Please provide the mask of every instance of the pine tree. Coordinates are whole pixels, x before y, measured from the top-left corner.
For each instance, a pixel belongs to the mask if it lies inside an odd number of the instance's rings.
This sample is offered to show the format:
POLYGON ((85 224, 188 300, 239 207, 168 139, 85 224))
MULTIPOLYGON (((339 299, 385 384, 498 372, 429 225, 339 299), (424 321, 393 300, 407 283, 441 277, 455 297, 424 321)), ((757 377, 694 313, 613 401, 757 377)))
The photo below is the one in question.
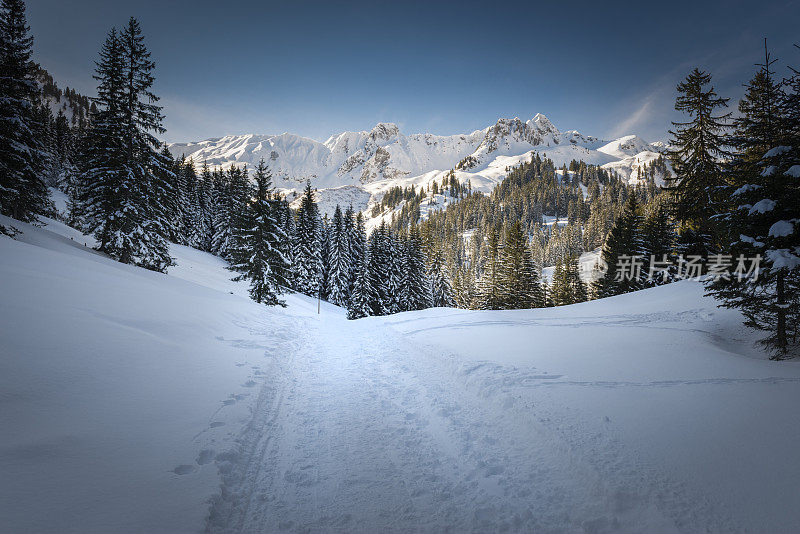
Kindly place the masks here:
POLYGON ((230 256, 233 232, 238 223, 238 219, 244 211, 250 190, 248 174, 247 169, 231 166, 226 173, 219 172, 216 184, 217 208, 214 217, 214 233, 212 241, 212 252, 226 259, 230 256))
POLYGON ((371 291, 369 305, 372 315, 384 315, 388 313, 389 301, 388 279, 389 275, 388 267, 390 260, 387 253, 388 229, 383 221, 380 226, 369 235, 367 258, 367 274, 371 291))
POLYGON ((792 345, 797 343, 800 312, 800 230, 797 217, 800 210, 800 77, 797 73, 787 81, 786 91, 776 80, 770 68, 773 62, 765 48, 765 61, 749 84, 739 107, 741 115, 736 121, 733 145, 735 149, 731 170, 736 189, 729 195, 732 200, 726 220, 733 243, 730 249, 733 274, 709 280, 709 292, 722 300, 723 307, 740 309, 746 319, 745 324, 768 333, 762 342, 776 360, 786 357, 792 345), (763 258, 758 272, 748 273, 752 264, 740 266, 739 257, 748 262, 757 255, 763 258))
MULTIPOLYGON (((349 270, 347 276, 347 294, 349 295, 352 290, 356 272, 356 268, 355 264, 356 258, 363 258, 365 251, 365 246, 366 238, 364 235, 364 242, 361 243, 357 219, 351 204, 346 211, 343 218, 343 223, 347 244, 350 255, 350 261, 349 270)), ((360 223, 363 231, 363 218, 360 223)), ((360 212, 357 217, 361 218, 360 212)))
POLYGON ((285 286, 288 288, 297 292, 297 287, 295 279, 295 259, 296 227, 296 221, 295 212, 291 209, 287 200, 283 197, 280 201, 282 217, 281 218, 282 226, 287 237, 287 241, 281 245, 283 254, 289 261, 290 268, 286 272, 285 286))
POLYGON ((351 253, 348 233, 340 206, 337 205, 331 222, 328 282, 328 299, 331 303, 343 307, 347 306, 351 268, 351 253))
POLYGON ((452 285, 447 274, 442 256, 441 250, 437 250, 429 254, 428 272, 431 288, 431 307, 455 307, 455 300, 452 285))
POLYGON ((32 60, 32 50, 33 38, 30 34, 25 15, 25 3, 21 0, 3 0, 0 6, 0 75, 0 164, 0 213, 22 221, 32 221, 37 214, 48 212, 49 200, 47 188, 40 175, 43 169, 42 162, 46 155, 36 133, 42 126, 38 124, 35 104, 38 100, 39 88, 35 79, 36 65, 32 60))
POLYGON ((676 263, 675 249, 676 245, 676 233, 667 208, 664 202, 657 200, 650 207, 649 211, 642 223, 642 251, 648 276, 645 285, 650 287, 671 281, 675 273, 674 267, 676 263))
POLYGON ((388 258, 386 288, 387 286, 387 299, 386 312, 391 314, 410 310, 414 299, 409 285, 408 247, 407 239, 402 235, 398 235, 391 231, 387 231, 384 243, 385 249, 385 257, 388 258))
POLYGON ((418 227, 412 224, 404 247, 405 263, 405 278, 403 286, 404 302, 403 311, 410 311, 426 309, 431 305, 430 287, 425 268, 425 259, 418 227))
POLYGON ((644 264, 641 230, 641 219, 635 195, 630 195, 621 214, 606 239, 601 252, 601 259, 607 268, 604 275, 597 279, 592 285, 592 293, 595 298, 602 298, 621 294, 643 288, 647 268, 644 264))
POLYGON ((308 181, 297 213, 295 243, 294 248, 294 278, 297 290, 311 297, 319 297, 321 289, 321 271, 322 265, 320 231, 321 223, 317 206, 314 200, 314 192, 311 187, 310 181, 308 181))
POLYGON ((501 293, 502 305, 503 309, 525 309, 543 306, 543 296, 540 281, 539 272, 533 261, 527 238, 520 221, 515 221, 506 229, 500 260, 500 273, 499 286, 501 293))
POLYGON ((571 304, 570 294, 570 290, 563 258, 560 258, 554 267, 553 274, 548 294, 550 306, 559 306, 571 304))
POLYGON ((587 288, 580 276, 580 266, 578 256, 573 256, 564 260, 566 275, 566 286, 569 292, 569 300, 571 304, 585 302, 588 298, 587 288))
POLYGON ((372 310, 369 302, 374 299, 373 298, 369 274, 367 268, 367 259, 362 255, 354 257, 353 268, 354 275, 353 288, 349 296, 347 309, 348 309, 347 318, 351 320, 369 316, 372 310))
POLYGON ((285 302, 278 298, 283 289, 280 284, 285 278, 285 272, 289 267, 289 261, 282 253, 280 244, 288 239, 278 221, 278 204, 273 197, 272 177, 262 157, 253 176, 255 183, 250 188, 249 200, 246 204, 233 235, 233 241, 230 252, 231 262, 230 268, 240 273, 234 280, 246 279, 250 281, 250 295, 256 302, 272 305, 285 306, 285 302))
POLYGON ((477 309, 492 310, 503 309, 504 304, 503 293, 501 285, 501 277, 502 273, 501 264, 501 259, 502 255, 499 229, 493 227, 489 232, 486 254, 484 258, 483 271, 482 275, 477 283, 476 298, 475 306, 477 309))
POLYGON ((686 114, 692 119, 688 122, 674 122, 675 130, 670 132, 673 137, 671 143, 674 149, 670 154, 675 176, 666 178, 666 189, 671 194, 673 214, 681 223, 679 231, 683 239, 684 249, 693 248, 707 255, 708 251, 719 245, 720 237, 716 228, 711 225, 712 217, 720 202, 720 195, 725 184, 725 177, 722 160, 728 155, 725 136, 729 126, 727 122, 730 114, 717 115, 717 110, 726 108, 728 99, 719 97, 713 87, 707 88, 712 76, 695 68, 676 88, 680 94, 676 100, 675 109, 686 114))
POLYGON ((96 108, 81 158, 81 198, 88 228, 97 237, 99 250, 124 263, 131 263, 162 272, 173 262, 168 254, 167 229, 168 213, 163 202, 173 193, 165 178, 170 172, 169 163, 158 150, 161 145, 152 133, 163 133, 161 108, 154 103, 159 99, 150 91, 154 81, 152 72, 155 67, 145 46, 138 22, 132 18, 122 33, 112 29, 102 47, 95 77, 99 82, 96 108))

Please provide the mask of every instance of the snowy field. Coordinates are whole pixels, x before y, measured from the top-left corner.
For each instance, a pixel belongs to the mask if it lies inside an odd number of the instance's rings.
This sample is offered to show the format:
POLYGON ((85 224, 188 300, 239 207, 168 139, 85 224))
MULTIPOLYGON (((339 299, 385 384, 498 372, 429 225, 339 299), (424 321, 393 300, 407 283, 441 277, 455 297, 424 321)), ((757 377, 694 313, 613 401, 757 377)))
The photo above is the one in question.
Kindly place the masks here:
POLYGON ((756 336, 742 327, 738 313, 718 309, 695 282, 683 282, 609 299, 554 309, 475 312, 442 308, 346 322, 342 310, 301 297, 290 295, 288 309, 267 308, 248 301, 244 285, 233 283, 220 259, 182 246, 171 249, 178 263, 167 276, 115 263, 83 246, 92 242, 60 223, 48 220, 45 229, 13 222, 23 232, 16 241, 0 235, 0 510, 0 532, 371 532, 375 531, 660 532, 800 532, 800 362, 769 362, 752 346, 756 336))

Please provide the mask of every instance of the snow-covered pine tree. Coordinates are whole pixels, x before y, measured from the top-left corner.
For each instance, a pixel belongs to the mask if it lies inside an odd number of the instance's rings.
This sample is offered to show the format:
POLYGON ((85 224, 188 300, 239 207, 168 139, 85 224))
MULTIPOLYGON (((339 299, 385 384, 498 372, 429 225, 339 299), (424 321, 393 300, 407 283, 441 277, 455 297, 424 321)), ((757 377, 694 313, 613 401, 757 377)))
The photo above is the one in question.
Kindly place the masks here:
POLYGON ((183 202, 182 198, 184 187, 181 171, 182 159, 175 160, 165 144, 159 152, 164 162, 163 168, 157 170, 155 174, 158 180, 167 185, 159 194, 158 202, 161 207, 164 223, 164 229, 168 240, 175 243, 184 244, 183 237, 184 232, 181 208, 183 202))
POLYGON ((124 263, 130 263, 162 272, 170 265, 166 229, 168 214, 164 202, 172 193, 169 182, 164 178, 170 171, 166 158, 157 150, 162 146, 152 133, 163 133, 161 108, 154 103, 159 99, 152 93, 154 63, 150 60, 138 22, 132 17, 122 33, 112 29, 103 45, 95 76, 98 81, 97 111, 93 116, 91 129, 84 144, 85 154, 81 156, 82 166, 81 187, 83 208, 87 216, 87 225, 97 238, 99 250, 124 263))
POLYGON ((388 259, 387 272, 387 296, 388 300, 386 312, 390 314, 411 310, 413 296, 409 292, 408 276, 409 278, 407 250, 408 245, 406 236, 389 230, 386 235, 385 252, 388 259))
POLYGON ((183 161, 180 171, 183 178, 182 181, 184 187, 180 211, 182 220, 183 236, 182 236, 184 244, 197 248, 200 247, 202 227, 203 226, 202 215, 200 204, 200 196, 199 183, 194 163, 192 159, 183 161))
POLYGON ((216 211, 216 207, 214 189, 214 179, 206 161, 204 161, 198 186, 198 205, 199 212, 198 219, 199 223, 198 232, 198 248, 207 252, 211 252, 214 232, 214 215, 216 211))
POLYGON ((765 52, 765 62, 746 87, 746 92, 739 105, 740 117, 736 119, 733 143, 735 151, 731 166, 731 174, 735 181, 730 210, 726 218, 733 242, 730 249, 734 271, 729 280, 723 277, 709 281, 709 291, 723 301, 722 307, 740 309, 746 319, 745 324, 768 333, 762 342, 776 360, 784 358, 797 347, 800 312, 800 172, 800 77, 796 71, 783 90, 770 68, 773 61, 765 52), (758 273, 747 273, 757 255, 763 258, 758 273), (739 265, 739 257, 746 258, 744 265, 739 265))
POLYGON ((500 229, 492 227, 489 231, 488 240, 485 247, 483 258, 482 274, 477 283, 475 309, 494 310, 502 309, 504 305, 501 284, 501 256, 500 229))
POLYGON ((255 170, 253 177, 255 183, 250 186, 249 201, 245 204, 243 213, 237 219, 237 225, 234 231, 229 254, 231 259, 230 269, 242 273, 233 280, 250 280, 250 295, 256 302, 272 305, 285 306, 285 302, 278 298, 282 291, 281 283, 285 280, 285 271, 290 267, 288 259, 281 252, 281 244, 288 239, 279 223, 278 201, 273 198, 272 176, 262 158, 255 170))
POLYGON ((349 205, 343 216, 343 224, 345 236, 350 257, 349 269, 347 275, 347 295, 349 295, 352 289, 355 276, 355 259, 359 254, 363 255, 365 248, 356 249, 360 245, 356 243, 357 238, 356 217, 352 205, 349 205))
POLYGON ((428 275, 431 287, 431 307, 455 307, 455 302, 453 288, 445 268, 442 251, 436 250, 430 254, 428 264, 428 275))
POLYGON ((282 227, 287 237, 286 241, 282 243, 282 250, 283 254, 289 261, 290 266, 285 273, 285 280, 284 285, 295 292, 297 289, 294 276, 295 270, 295 256, 296 228, 295 221, 296 223, 295 213, 290 207, 288 201, 283 197, 280 198, 281 221, 282 227))
POLYGON ((389 297, 387 283, 389 274, 388 267, 390 259, 387 254, 387 247, 386 243, 388 230, 386 225, 383 221, 380 226, 372 232, 369 238, 367 258, 367 274, 371 291, 369 303, 372 315, 386 315, 388 309, 389 297))
POLYGON ((523 309, 534 308, 543 306, 543 297, 539 273, 532 259, 527 237, 520 221, 516 221, 506 228, 500 260, 499 286, 501 295, 503 309, 523 309))
POLYGON ((45 155, 35 133, 38 127, 35 107, 39 94, 38 84, 35 80, 36 66, 32 59, 33 38, 30 34, 25 15, 25 3, 21 0, 3 0, 0 4, 0 74, 0 161, 0 213, 24 221, 32 221, 37 214, 46 212, 49 208, 49 198, 47 188, 40 175, 42 159, 45 155))
POLYGON ((563 258, 559 258, 556 263, 553 270, 553 274, 548 293, 550 306, 560 306, 570 304, 569 294, 569 290, 566 271, 563 258))
POLYGON ((643 256, 641 228, 641 217, 635 195, 631 194, 625 204, 623 211, 610 231, 602 248, 601 259, 605 264, 607 269, 604 275, 593 282, 592 287, 593 298, 602 298, 621 294, 643 288, 648 265, 644 265, 644 259, 639 257, 640 267, 636 268, 636 260, 634 256, 643 256))
POLYGON ((319 297, 321 268, 320 229, 321 224, 318 209, 314 199, 314 193, 309 179, 306 185, 300 207, 297 212, 294 251, 294 278, 297 291, 313 297, 319 297))
POLYGON ((329 296, 329 281, 328 277, 330 266, 330 235, 331 229, 327 214, 320 218, 320 223, 318 229, 318 237, 320 245, 320 262, 319 273, 320 295, 323 300, 328 300, 329 296))
POLYGON ((353 257, 353 269, 354 277, 352 290, 349 295, 347 306, 348 311, 347 318, 351 320, 369 316, 372 311, 370 303, 374 298, 372 292, 369 275, 367 267, 368 260, 361 254, 353 257))
POLYGON ((712 217, 720 208, 722 188, 725 184, 723 161, 728 155, 725 145, 729 113, 717 115, 717 111, 726 108, 729 99, 719 97, 713 87, 705 88, 711 83, 711 75, 695 68, 677 87, 679 94, 674 109, 689 115, 690 122, 673 122, 674 130, 669 131, 672 136, 670 158, 676 175, 667 177, 665 188, 671 195, 673 216, 680 222, 679 232, 682 251, 686 253, 706 255, 710 251, 719 247, 721 237, 712 217))
POLYGON ((217 202, 217 208, 214 219, 214 233, 212 241, 212 252, 228 260, 232 242, 231 237, 234 229, 238 223, 238 219, 244 211, 250 189, 247 168, 240 168, 233 165, 225 173, 219 172, 216 182, 217 202))
POLYGON ((328 300, 332 303, 343 307, 347 306, 349 291, 349 280, 351 269, 351 253, 348 233, 340 206, 337 205, 331 222, 329 248, 328 295, 328 300))
POLYGON ((403 288, 404 300, 404 310, 408 311, 421 310, 431 307, 431 290, 425 267, 426 262, 419 230, 416 224, 412 224, 409 230, 404 247, 405 257, 405 276, 403 288))

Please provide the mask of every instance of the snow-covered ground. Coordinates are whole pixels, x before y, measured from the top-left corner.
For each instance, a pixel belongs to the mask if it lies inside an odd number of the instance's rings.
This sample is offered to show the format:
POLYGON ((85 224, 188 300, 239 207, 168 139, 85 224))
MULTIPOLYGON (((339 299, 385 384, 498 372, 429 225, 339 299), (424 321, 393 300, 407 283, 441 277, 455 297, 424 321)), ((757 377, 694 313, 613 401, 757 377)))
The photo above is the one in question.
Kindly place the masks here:
POLYGON ((730 531, 797 532, 800 528, 800 464, 796 452, 800 437, 800 362, 769 362, 752 346, 756 336, 742 328, 738 313, 718 309, 695 282, 684 282, 600 301, 553 309, 479 312, 443 308, 347 322, 339 309, 296 296, 289 296, 286 310, 254 305, 216 257, 184 247, 172 247, 178 265, 164 275, 114 263, 84 247, 81 235, 53 220, 44 229, 13 222, 24 233, 15 241, 0 235, 0 426, 0 532, 224 532, 325 531, 711 532, 730 531))

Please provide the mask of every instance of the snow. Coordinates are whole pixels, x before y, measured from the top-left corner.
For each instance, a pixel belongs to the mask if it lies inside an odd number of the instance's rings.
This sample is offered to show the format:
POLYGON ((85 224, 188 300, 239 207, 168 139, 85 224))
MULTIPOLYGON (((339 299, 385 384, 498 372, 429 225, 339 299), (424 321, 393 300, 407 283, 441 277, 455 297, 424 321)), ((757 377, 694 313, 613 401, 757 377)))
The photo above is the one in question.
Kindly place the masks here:
MULTIPOLYGON (((587 284, 591 283, 599 276, 599 272, 595 268, 601 255, 601 248, 597 248, 583 253, 578 257, 579 270, 579 274, 582 281, 587 284)), ((555 268, 553 265, 542 269, 542 280, 548 284, 551 284, 555 268)))
MULTIPOLYGON (((364 205, 363 194, 368 194, 367 206, 380 201, 381 196, 392 187, 426 187, 434 180, 440 183, 452 169, 461 183, 471 182, 473 190, 488 193, 507 176, 507 169, 529 160, 534 153, 551 159, 558 168, 575 160, 602 166, 619 174, 632 183, 639 182, 638 168, 653 161, 661 155, 659 146, 650 145, 636 136, 626 136, 609 143, 573 130, 561 132, 541 113, 528 120, 499 118, 494 125, 470 133, 443 136, 426 133, 405 135, 393 123, 379 123, 369 131, 345 132, 331 136, 324 143, 288 133, 277 135, 232 135, 195 142, 169 144, 173 156, 192 158, 198 167, 205 161, 212 167, 226 168, 234 164, 252 167, 263 157, 273 173, 276 187, 293 199, 309 178, 318 190, 324 213, 332 212, 331 204, 338 201, 364 205), (475 163, 472 167, 455 169, 468 155, 475 163), (360 195, 344 188, 361 190, 360 195)), ((663 177, 657 176, 656 181, 662 184, 663 177)))
POLYGON ((773 224, 768 231, 768 235, 774 237, 784 237, 790 235, 794 232, 794 225, 790 221, 784 220, 780 220, 773 224))
POLYGON ((765 244, 762 242, 758 241, 754 238, 743 234, 740 234, 739 239, 743 242, 749 243, 756 247, 763 247, 765 244))
POLYGON ((764 158, 770 158, 778 156, 790 151, 792 147, 784 146, 779 146, 771 149, 765 153, 764 158))
POLYGON ((748 214, 760 213, 762 214, 772 210, 775 207, 776 203, 774 200, 768 199, 762 199, 752 206, 749 210, 748 214))
POLYGON ((791 251, 790 249, 774 249, 766 251, 765 255, 767 259, 772 265, 774 269, 785 269, 792 270, 800 267, 800 250, 791 251))
POLYGON ((745 193, 758 189, 762 186, 754 184, 745 184, 733 192, 731 196, 738 196, 745 193))
POLYGON ((598 151, 611 155, 618 159, 634 156, 642 152, 649 151, 653 151, 653 147, 648 143, 636 135, 628 135, 615 140, 599 148, 598 151))
POLYGON ((789 177, 790 176, 797 178, 800 178, 800 165, 794 165, 788 169, 786 173, 789 177))
POLYGON ((202 529, 208 499, 218 492, 219 480, 214 455, 230 450, 260 386, 260 374, 270 366, 263 356, 266 348, 277 352, 292 341, 280 338, 287 322, 316 311, 316 305, 292 296, 292 311, 280 314, 251 302, 243 286, 232 282, 220 259, 185 247, 173 246, 172 253, 180 265, 168 276, 116 263, 84 247, 91 239, 56 221, 45 219, 46 229, 3 218, 0 222, 23 231, 17 241, 0 237, 0 283, 3 299, 0 320, 0 420, 3 429, 0 445, 0 532, 66 531, 97 532, 195 532, 202 529))
POLYGON ((289 295, 287 309, 262 307, 247 299, 244 285, 232 282, 220 259, 186 247, 171 247, 178 264, 165 275, 115 263, 83 246, 84 237, 62 224, 45 219, 45 229, 13 222, 23 232, 16 241, 0 236, 0 339, 0 531, 118 532, 427 531, 567 531, 572 532, 797 531, 800 522, 797 406, 800 401, 800 362, 771 362, 753 346, 758 336, 742 326, 739 313, 718 308, 697 283, 688 281, 579 305, 523 311, 470 311, 440 308, 347 322, 341 309, 302 297, 289 295))

